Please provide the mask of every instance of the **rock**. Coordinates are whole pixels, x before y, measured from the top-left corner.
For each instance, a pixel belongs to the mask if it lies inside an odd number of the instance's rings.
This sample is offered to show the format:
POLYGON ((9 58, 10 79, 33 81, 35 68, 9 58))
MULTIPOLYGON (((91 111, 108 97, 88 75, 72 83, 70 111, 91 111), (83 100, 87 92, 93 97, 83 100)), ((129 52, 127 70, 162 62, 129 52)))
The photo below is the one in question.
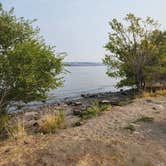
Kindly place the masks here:
POLYGON ((154 102, 152 100, 148 99, 144 101, 146 101, 146 102, 150 103, 154 102))
POLYGON ((25 145, 28 144, 30 143, 24 140, 24 143, 25 145))
POLYGON ((67 106, 68 105, 72 105, 74 103, 71 101, 66 101, 67 106))
POLYGON ((79 121, 75 123, 75 124, 73 125, 77 127, 82 125, 85 124, 81 121, 79 121))
POLYGON ((25 121, 25 124, 30 127, 33 127, 31 126, 35 127, 39 127, 39 125, 38 121, 34 120, 29 120, 31 121, 25 121))
POLYGON ((87 94, 81 94, 81 97, 86 98, 87 96, 87 94))
POLYGON ((24 116, 25 121, 30 121, 36 119, 37 119, 38 115, 38 113, 36 112, 26 112, 24 116))
POLYGON ((96 98, 98 96, 95 94, 89 94, 88 97, 91 98, 96 98))
POLYGON ((157 108, 156 107, 152 107, 153 110, 157 110, 157 108))
POLYGON ((112 102, 108 100, 103 100, 98 103, 103 104, 110 104, 112 102))
POLYGON ((81 108, 81 111, 85 111, 88 107, 91 107, 87 105, 83 105, 81 108))
POLYGON ((11 150, 9 148, 4 151, 6 153, 7 153, 11 150))
POLYGON ((33 125, 35 127, 39 127, 39 126, 38 122, 34 122, 33 125))
POLYGON ((81 115, 82 110, 78 109, 74 109, 73 112, 73 114, 77 116, 81 115))
POLYGON ((124 91, 122 91, 121 94, 124 95, 128 95, 128 93, 124 91))
POLYGON ((121 89, 120 88, 120 92, 123 92, 125 90, 121 89))
POLYGON ((160 110, 164 110, 165 109, 163 105, 157 105, 157 108, 160 110))
POLYGON ((83 104, 79 101, 78 101, 73 103, 74 105, 75 106, 79 106, 83 104))

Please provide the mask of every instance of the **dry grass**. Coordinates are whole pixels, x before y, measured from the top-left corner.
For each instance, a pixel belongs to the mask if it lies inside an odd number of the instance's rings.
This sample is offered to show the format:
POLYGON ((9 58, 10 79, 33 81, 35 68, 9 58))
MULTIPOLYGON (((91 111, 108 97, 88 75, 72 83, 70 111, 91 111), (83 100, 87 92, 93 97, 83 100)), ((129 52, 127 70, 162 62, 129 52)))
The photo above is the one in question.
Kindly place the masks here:
POLYGON ((21 140, 25 139, 27 137, 27 133, 25 129, 24 122, 24 120, 22 119, 17 118, 15 122, 14 121, 15 125, 13 125, 13 122, 11 122, 6 126, 6 130, 8 134, 8 136, 10 139, 21 140))
POLYGON ((43 134, 50 133, 55 133, 57 129, 63 127, 64 121, 64 113, 60 111, 59 113, 54 114, 50 114, 46 116, 44 120, 40 125, 40 132, 45 133, 43 134))
POLYGON ((141 93, 141 97, 146 97, 144 98, 151 97, 162 96, 166 96, 166 90, 165 89, 163 90, 156 90, 156 92, 150 92, 144 91, 141 93))

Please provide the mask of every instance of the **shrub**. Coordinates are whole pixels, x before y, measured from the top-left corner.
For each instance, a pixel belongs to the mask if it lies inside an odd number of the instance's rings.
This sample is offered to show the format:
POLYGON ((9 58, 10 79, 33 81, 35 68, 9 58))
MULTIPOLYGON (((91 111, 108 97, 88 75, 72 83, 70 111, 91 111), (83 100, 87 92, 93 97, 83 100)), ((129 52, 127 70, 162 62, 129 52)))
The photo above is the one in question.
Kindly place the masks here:
POLYGON ((97 102, 96 100, 93 104, 84 111, 81 113, 81 117, 84 119, 87 119, 100 115, 100 113, 108 109, 109 105, 103 104, 99 104, 98 100, 97 102))
POLYGON ((59 114, 53 114, 47 115, 43 122, 40 124, 40 131, 45 134, 48 133, 55 133, 57 129, 62 127, 62 125, 64 122, 64 113, 62 112, 57 113, 59 114))

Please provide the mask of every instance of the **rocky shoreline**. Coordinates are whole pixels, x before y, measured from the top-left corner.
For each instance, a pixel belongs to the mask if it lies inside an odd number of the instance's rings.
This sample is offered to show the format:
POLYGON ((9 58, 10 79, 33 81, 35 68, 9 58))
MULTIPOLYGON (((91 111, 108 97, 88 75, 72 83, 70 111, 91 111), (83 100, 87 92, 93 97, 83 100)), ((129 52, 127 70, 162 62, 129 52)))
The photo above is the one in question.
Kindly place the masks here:
POLYGON ((93 93, 89 93, 81 94, 80 96, 72 97, 66 97, 62 99, 56 100, 57 99, 47 100, 42 100, 40 104, 39 103, 35 104, 35 103, 25 105, 21 105, 21 109, 16 112, 23 112, 31 110, 39 110, 48 107, 54 107, 58 106, 58 107, 62 105, 66 104, 70 106, 81 105, 88 105, 92 103, 92 102, 96 100, 100 101, 105 100, 109 101, 111 105, 118 105, 118 103, 128 98, 132 98, 135 93, 136 92, 132 89, 127 90, 123 91, 122 88, 120 91, 114 92, 105 92, 93 93), (78 104, 79 103, 81 104, 78 104))
POLYGON ((166 166, 166 146, 165 142, 166 138, 166 96, 145 97, 141 98, 138 97, 134 98, 134 92, 130 91, 124 91, 126 92, 108 93, 98 96, 89 96, 78 100, 74 100, 43 107, 40 109, 29 110, 29 111, 16 114, 16 117, 22 116, 24 120, 26 130, 34 133, 32 134, 28 133, 23 137, 17 140, 7 140, 3 142, 0 142, 0 165, 26 165, 31 166, 35 165, 39 166, 52 165, 56 164, 57 166, 88 165, 94 166, 99 165, 108 166, 106 165, 121 166, 128 165, 143 166, 148 165, 155 166, 157 165, 166 166), (38 128, 38 123, 42 120, 44 116, 59 111, 64 111, 65 115, 65 125, 52 134, 35 133, 35 129, 38 128), (74 115, 74 110, 79 111, 83 109, 83 107, 89 106, 96 99, 101 103, 112 103, 112 106, 107 109, 107 111, 103 111, 100 116, 97 116, 87 120, 80 121, 80 115, 74 115))
MULTIPOLYGON (((81 119, 80 115, 82 111, 84 111, 89 107, 95 102, 99 102, 102 105, 106 104, 112 106, 110 107, 118 106, 130 103, 131 101, 134 97, 135 92, 134 90, 130 90, 122 91, 122 90, 118 92, 111 92, 92 94, 82 94, 80 98, 75 99, 71 98, 66 98, 62 101, 60 102, 56 102, 52 104, 46 105, 43 104, 43 106, 36 108, 27 108, 20 112, 16 112, 14 113, 15 117, 18 117, 24 120, 24 125, 25 123, 26 129, 27 127, 31 133, 36 132, 38 129, 39 124, 44 118, 44 117, 57 112, 63 112, 65 117, 65 127, 72 127, 76 124, 81 125, 82 121, 80 124, 81 119)), ((13 117, 13 112, 12 115, 13 117)))

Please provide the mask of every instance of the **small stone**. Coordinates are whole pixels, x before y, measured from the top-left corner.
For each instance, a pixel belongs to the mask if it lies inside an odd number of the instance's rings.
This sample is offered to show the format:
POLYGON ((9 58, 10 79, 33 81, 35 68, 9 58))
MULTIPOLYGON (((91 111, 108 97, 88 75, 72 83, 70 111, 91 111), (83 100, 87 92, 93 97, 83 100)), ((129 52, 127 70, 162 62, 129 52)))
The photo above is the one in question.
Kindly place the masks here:
POLYGON ((108 104, 112 103, 108 100, 103 100, 98 103, 102 104, 108 104))
POLYGON ((86 96, 87 98, 87 94, 81 94, 81 97, 85 98, 86 96))
POLYGON ((76 127, 83 125, 83 122, 79 121, 75 123, 74 126, 78 126, 76 127))
POLYGON ((148 99, 147 98, 146 102, 151 103, 152 103, 152 100, 148 99))
POLYGON ((9 148, 4 151, 6 153, 7 153, 11 150, 9 148))
POLYGON ((74 103, 71 101, 66 101, 67 106, 68 105, 72 105, 74 103))
POLYGON ((28 144, 30 143, 24 140, 24 143, 25 145, 28 144))
POLYGON ((78 109, 74 109, 73 112, 73 114, 77 116, 81 115, 81 113, 82 111, 78 109))
POLYGON ((78 101, 73 104, 76 106, 82 105, 83 104, 79 101, 78 101))

